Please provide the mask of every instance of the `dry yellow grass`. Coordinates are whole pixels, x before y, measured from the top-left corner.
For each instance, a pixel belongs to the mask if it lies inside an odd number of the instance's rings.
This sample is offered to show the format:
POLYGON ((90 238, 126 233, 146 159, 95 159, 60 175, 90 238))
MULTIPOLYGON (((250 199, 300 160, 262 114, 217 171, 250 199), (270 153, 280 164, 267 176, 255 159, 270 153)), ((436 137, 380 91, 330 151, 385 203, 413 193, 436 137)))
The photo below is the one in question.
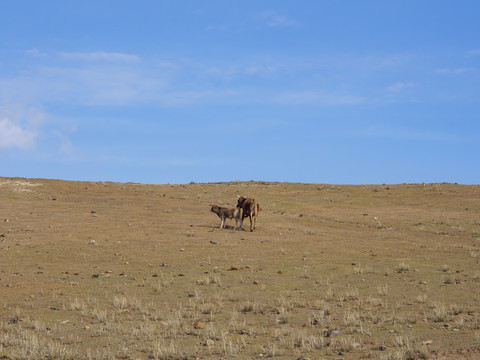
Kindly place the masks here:
POLYGON ((247 359, 260 358, 295 359, 302 357, 313 359, 477 359, 480 355, 480 187, 450 184, 420 184, 352 186, 250 182, 178 185, 153 185, 0 178, 0 310, 0 359, 247 359), (258 198, 261 208, 256 232, 220 230, 218 217, 209 211, 209 203, 234 207, 237 194, 258 198))

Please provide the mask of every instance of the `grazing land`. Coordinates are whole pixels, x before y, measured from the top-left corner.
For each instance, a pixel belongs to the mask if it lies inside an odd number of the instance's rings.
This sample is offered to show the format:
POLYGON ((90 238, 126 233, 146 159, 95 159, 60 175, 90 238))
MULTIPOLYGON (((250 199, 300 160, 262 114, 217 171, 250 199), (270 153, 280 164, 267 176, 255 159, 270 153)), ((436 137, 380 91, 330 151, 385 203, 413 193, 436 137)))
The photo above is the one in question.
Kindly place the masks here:
MULTIPOLYGON (((479 359, 480 352, 480 187, 451 184, 422 184, 343 186, 311 184, 248 182, 176 185, 76 182, 36 179, 0 178, 0 359, 299 359, 479 359), (238 195, 254 197, 261 207, 255 232, 233 231, 234 220, 227 220, 227 229, 219 229, 219 219, 210 209, 210 203, 234 208, 238 195)), ((243 228, 249 229, 248 219, 243 228)))

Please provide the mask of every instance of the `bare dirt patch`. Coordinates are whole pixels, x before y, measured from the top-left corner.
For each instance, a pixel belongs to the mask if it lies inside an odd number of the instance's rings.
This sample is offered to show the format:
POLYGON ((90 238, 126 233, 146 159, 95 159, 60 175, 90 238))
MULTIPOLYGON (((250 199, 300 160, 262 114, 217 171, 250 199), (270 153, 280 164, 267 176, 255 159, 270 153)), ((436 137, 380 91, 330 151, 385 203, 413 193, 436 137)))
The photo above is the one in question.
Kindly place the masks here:
POLYGON ((289 359, 477 359, 480 336, 480 187, 449 184, 420 184, 353 186, 248 182, 178 185, 154 185, 57 181, 0 178, 0 252, 0 358, 9 359, 260 359, 264 358, 289 359), (218 229, 218 217, 210 211, 209 203, 235 207, 237 195, 257 198, 261 208, 255 232, 218 229))
POLYGON ((33 191, 34 188, 41 185, 41 184, 37 182, 24 179, 16 178, 0 178, 0 191, 2 190, 18 192, 29 192, 33 191))

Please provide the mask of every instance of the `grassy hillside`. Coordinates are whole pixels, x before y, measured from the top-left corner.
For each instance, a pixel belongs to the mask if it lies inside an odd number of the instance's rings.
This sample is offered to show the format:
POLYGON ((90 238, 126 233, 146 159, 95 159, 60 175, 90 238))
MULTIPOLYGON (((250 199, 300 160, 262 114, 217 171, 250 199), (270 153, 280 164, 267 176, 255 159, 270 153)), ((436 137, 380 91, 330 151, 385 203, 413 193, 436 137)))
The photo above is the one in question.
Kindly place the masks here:
POLYGON ((38 179, 0 178, 0 359, 44 358, 65 359, 295 359, 302 357, 313 359, 477 359, 480 355, 480 187, 449 184, 419 184, 352 186, 250 182, 178 185, 154 185, 57 181, 38 179), (238 195, 256 197, 261 207, 256 232, 219 229, 220 219, 209 211, 211 204, 234 207, 238 195))

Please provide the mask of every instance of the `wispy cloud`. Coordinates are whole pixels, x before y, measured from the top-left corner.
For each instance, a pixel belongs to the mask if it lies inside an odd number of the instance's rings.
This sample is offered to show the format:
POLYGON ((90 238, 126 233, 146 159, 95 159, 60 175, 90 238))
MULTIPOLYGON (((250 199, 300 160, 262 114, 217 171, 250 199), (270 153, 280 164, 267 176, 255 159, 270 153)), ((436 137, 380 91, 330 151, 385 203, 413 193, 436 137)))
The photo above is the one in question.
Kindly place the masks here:
POLYGON ((162 105, 171 106, 194 104, 202 102, 221 101, 225 101, 225 99, 230 99, 234 98, 239 95, 239 91, 226 89, 226 90, 207 90, 196 90, 174 91, 166 91, 156 94, 156 101, 162 104, 162 105))
POLYGON ((412 63, 417 57, 415 54, 409 53, 399 53, 395 54, 388 54, 373 56, 369 56, 350 59, 354 62, 360 62, 364 67, 373 66, 376 68, 394 68, 406 66, 412 63))
POLYGON ((398 92, 405 89, 414 87, 415 85, 415 83, 411 82, 405 82, 401 81, 387 87, 387 90, 390 92, 398 92))
POLYGON ((47 102, 66 103, 91 106, 100 105, 114 105, 118 106, 139 103, 152 102, 156 97, 160 89, 166 84, 161 74, 150 72, 141 67, 133 67, 129 65, 96 64, 85 66, 62 66, 58 65, 48 66, 39 66, 10 79, 3 79, 1 92, 19 99, 24 99, 28 102, 47 102))
POLYGON ((41 58, 47 57, 48 55, 35 48, 27 50, 26 49, 25 53, 31 56, 41 58))
POLYGON ((367 99, 363 97, 349 94, 321 92, 313 91, 306 91, 304 92, 290 92, 279 94, 273 98, 273 102, 285 105, 307 105, 330 106, 358 105, 366 102, 367 99))
POLYGON ((52 133, 58 140, 60 142, 59 147, 59 151, 64 154, 67 155, 73 155, 75 152, 75 148, 73 144, 69 138, 62 132, 58 130, 53 130, 52 133))
POLYGON ((277 27, 283 27, 292 26, 296 24, 297 23, 293 20, 283 15, 279 14, 274 11, 270 10, 261 13, 256 16, 256 17, 267 25, 267 26, 272 28, 277 27))
POLYGON ((139 56, 135 55, 121 53, 111 52, 106 52, 100 51, 98 52, 60 52, 59 55, 63 58, 68 60, 81 61, 95 61, 118 62, 122 62, 129 63, 138 62, 141 60, 139 56))
POLYGON ((397 128, 389 128, 382 126, 372 126, 360 131, 356 131, 355 136, 384 139, 404 140, 415 141, 424 141, 447 142, 460 142, 464 140, 458 138, 454 135, 450 134, 432 131, 426 131, 417 129, 397 128))
POLYGON ((454 69, 448 68, 441 68, 435 70, 435 73, 440 74, 454 74, 454 75, 466 73, 471 71, 473 69, 465 68, 452 68, 454 69))
POLYGON ((476 50, 469 51, 468 54, 469 55, 480 55, 480 49, 476 49, 476 50))
POLYGON ((275 64, 259 64, 255 63, 245 64, 238 63, 236 64, 219 65, 211 66, 203 72, 208 76, 212 76, 223 80, 230 81, 246 76, 249 77, 256 76, 262 78, 268 78, 276 75, 282 71, 282 66, 275 64))
MULTIPOLYGON (((173 106, 201 103, 272 103, 285 105, 340 106, 358 105, 367 102, 366 94, 372 94, 372 88, 360 90, 362 95, 356 93, 357 74, 375 77, 380 64, 390 67, 402 67, 412 59, 410 55, 376 56, 378 57, 337 55, 298 59, 292 56, 277 57, 257 55, 236 60, 183 58, 143 58, 139 55, 116 52, 99 51, 95 52, 48 52, 45 59, 38 57, 23 71, 11 72, 10 76, 1 79, 0 95, 7 95, 33 103, 71 104, 86 106, 126 106, 147 104, 173 106)), ((388 85, 387 91, 391 94, 416 85, 412 82, 403 81, 388 85)), ((44 54, 34 49, 30 55, 44 54)))

